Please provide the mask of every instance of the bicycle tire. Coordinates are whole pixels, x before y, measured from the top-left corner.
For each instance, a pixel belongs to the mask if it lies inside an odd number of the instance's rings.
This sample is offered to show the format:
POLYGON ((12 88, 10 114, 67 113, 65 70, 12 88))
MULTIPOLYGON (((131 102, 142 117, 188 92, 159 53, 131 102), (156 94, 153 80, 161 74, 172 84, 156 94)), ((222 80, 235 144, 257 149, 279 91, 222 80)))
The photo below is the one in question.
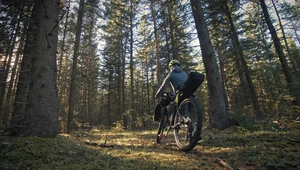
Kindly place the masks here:
POLYGON ((166 128, 166 123, 165 123, 166 121, 164 120, 167 120, 167 114, 165 113, 166 111, 165 109, 167 108, 163 108, 161 114, 162 112, 162 116, 159 124, 157 136, 156 134, 156 142, 159 143, 160 143, 162 139, 165 135, 164 132, 166 128))
POLYGON ((180 149, 181 150, 187 152, 193 149, 201 138, 202 122, 202 111, 200 106, 196 99, 194 97, 190 97, 185 99, 184 99, 179 106, 176 113, 174 123, 174 135, 176 143, 180 149))

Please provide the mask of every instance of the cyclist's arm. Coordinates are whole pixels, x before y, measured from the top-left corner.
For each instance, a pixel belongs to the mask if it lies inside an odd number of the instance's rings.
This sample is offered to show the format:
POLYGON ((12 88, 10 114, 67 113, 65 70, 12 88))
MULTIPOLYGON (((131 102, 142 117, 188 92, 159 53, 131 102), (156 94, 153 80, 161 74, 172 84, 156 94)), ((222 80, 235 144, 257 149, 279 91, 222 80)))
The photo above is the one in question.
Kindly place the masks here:
POLYGON ((171 74, 173 72, 170 72, 163 82, 159 89, 155 95, 156 98, 159 98, 163 92, 164 92, 167 87, 167 86, 170 82, 171 74))

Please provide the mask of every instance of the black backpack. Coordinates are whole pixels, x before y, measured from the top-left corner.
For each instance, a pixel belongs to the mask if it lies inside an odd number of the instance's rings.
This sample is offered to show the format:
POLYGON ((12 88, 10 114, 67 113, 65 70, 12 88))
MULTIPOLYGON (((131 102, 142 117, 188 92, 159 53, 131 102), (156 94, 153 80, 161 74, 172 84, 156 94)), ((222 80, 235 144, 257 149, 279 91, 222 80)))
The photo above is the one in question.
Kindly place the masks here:
POLYGON ((160 103, 155 106, 154 113, 155 113, 154 116, 154 120, 156 121, 160 121, 162 115, 161 114, 161 110, 163 106, 168 106, 170 103, 171 102, 174 100, 174 95, 173 97, 171 93, 166 93, 166 92, 161 95, 160 103))
POLYGON ((205 77, 204 75, 198 72, 190 72, 188 76, 187 81, 183 84, 181 86, 179 90, 182 92, 184 97, 186 98, 192 95, 193 95, 193 94, 199 87, 203 82, 205 77))

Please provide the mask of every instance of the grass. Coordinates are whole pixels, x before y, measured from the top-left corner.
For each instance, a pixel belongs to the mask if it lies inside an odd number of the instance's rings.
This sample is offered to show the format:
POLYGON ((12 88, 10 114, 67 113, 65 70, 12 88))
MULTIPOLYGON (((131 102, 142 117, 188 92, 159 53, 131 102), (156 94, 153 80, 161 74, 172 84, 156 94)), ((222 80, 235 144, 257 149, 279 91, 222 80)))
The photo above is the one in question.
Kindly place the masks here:
POLYGON ((222 131, 205 128, 203 130, 203 138, 193 150, 187 153, 178 150, 174 140, 172 132, 158 145, 155 140, 156 129, 150 130, 127 131, 125 130, 107 130, 77 131, 70 134, 61 134, 54 138, 48 138, 28 137, 18 138, 0 135, 0 147, 1 151, 0 160, 0 169, 58 169, 65 170, 74 169, 78 170, 101 169, 150 169, 176 169, 227 169, 216 160, 221 160, 234 169, 300 169, 300 121, 290 121, 281 126, 285 128, 255 131, 233 126, 222 131))

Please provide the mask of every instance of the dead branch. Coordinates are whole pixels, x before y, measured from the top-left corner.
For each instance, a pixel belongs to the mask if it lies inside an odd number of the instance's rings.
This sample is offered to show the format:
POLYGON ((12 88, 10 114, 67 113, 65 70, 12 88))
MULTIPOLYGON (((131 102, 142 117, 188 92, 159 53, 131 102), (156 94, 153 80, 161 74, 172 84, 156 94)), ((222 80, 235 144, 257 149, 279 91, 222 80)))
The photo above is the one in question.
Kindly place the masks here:
POLYGON ((226 168, 230 170, 234 170, 229 164, 219 158, 216 158, 215 161, 220 164, 226 168))

